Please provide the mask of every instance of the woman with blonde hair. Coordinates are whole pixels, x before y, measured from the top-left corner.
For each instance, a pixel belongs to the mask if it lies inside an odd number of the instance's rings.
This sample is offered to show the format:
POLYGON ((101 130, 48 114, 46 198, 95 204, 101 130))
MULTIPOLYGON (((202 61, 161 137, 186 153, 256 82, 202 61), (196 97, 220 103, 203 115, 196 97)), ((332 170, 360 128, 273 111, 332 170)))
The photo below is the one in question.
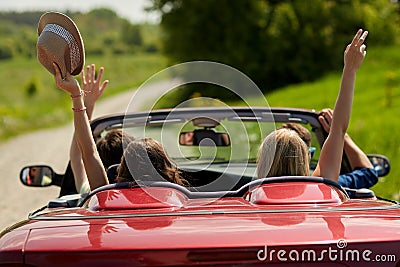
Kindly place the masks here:
MULTIPOLYGON (((359 29, 352 41, 346 48, 344 54, 344 65, 340 89, 333 112, 333 118, 329 134, 321 150, 319 161, 312 175, 331 179, 337 182, 340 171, 345 135, 349 124, 353 98, 356 73, 363 61, 366 54, 364 41, 369 32, 359 29)), ((294 130, 286 129, 279 129, 269 134, 263 141, 258 154, 258 178, 278 176, 309 176, 309 160, 308 149, 306 144, 294 130)))
POLYGON ((258 174, 259 178, 266 177, 272 177, 288 175, 305 176, 309 176, 308 153, 308 149, 304 142, 294 130, 286 129, 279 129, 268 135, 264 140, 260 149, 258 157, 258 174), (274 155, 274 157, 268 156, 270 155, 274 155))

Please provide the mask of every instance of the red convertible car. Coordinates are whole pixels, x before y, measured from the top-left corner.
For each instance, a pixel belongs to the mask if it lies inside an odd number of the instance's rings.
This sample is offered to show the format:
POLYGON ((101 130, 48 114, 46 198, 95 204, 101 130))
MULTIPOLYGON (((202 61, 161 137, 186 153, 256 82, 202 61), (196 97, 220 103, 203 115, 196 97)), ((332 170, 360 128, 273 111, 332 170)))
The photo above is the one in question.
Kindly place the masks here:
MULTIPOLYGON (((315 112, 307 110, 273 108, 223 107, 207 108, 186 108, 109 116, 96 119, 91 123, 94 138, 98 139, 112 129, 121 128, 136 137, 152 137, 162 142, 169 154, 188 178, 191 187, 184 187, 166 182, 147 183, 140 188, 127 183, 111 184, 97 189, 85 196, 74 194, 74 180, 69 167, 63 175, 57 174, 48 166, 28 166, 21 171, 21 180, 25 185, 38 186, 57 185, 61 187, 60 197, 49 201, 48 205, 29 214, 28 218, 4 230, 0 235, 0 266, 239 266, 400 266, 400 206, 397 202, 379 198, 369 189, 352 190, 344 188, 330 180, 317 177, 280 177, 256 179, 256 157, 261 140, 276 127, 285 122, 300 123, 309 129, 313 134, 312 146, 317 149, 309 168, 315 167, 321 145, 326 137, 315 112), (27 179, 32 167, 39 174, 34 182, 27 179)), ((386 175, 390 167, 388 160, 381 155, 369 155, 380 176, 386 175)), ((349 172, 348 160, 344 154, 342 172, 349 172)))

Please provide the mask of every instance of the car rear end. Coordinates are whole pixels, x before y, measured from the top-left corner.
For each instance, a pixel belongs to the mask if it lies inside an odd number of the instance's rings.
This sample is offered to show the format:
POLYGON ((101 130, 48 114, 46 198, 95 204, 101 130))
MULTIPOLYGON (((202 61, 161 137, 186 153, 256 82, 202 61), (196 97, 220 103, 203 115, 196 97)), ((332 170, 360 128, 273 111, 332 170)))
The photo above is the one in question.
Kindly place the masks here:
POLYGON ((1 237, 0 266, 239 266, 258 266, 262 265, 293 266, 311 266, 315 265, 338 266, 376 266, 378 261, 380 266, 397 266, 400 258, 400 218, 398 209, 379 210, 379 208, 361 211, 356 211, 354 206, 346 209, 312 209, 306 206, 289 208, 278 205, 272 208, 250 206, 245 201, 234 198, 227 198, 205 206, 200 204, 201 200, 193 200, 189 206, 180 209, 156 208, 150 212, 141 210, 95 211, 80 209, 45 214, 25 225, 10 231, 1 237))

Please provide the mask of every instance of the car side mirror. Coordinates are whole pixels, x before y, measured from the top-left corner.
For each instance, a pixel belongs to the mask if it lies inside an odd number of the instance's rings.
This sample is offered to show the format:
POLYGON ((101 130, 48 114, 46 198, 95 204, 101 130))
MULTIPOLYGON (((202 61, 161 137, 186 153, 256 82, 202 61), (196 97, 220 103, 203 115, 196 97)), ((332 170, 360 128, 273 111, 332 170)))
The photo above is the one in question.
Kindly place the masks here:
POLYGON ((60 179, 60 175, 56 174, 51 167, 43 165, 34 165, 32 166, 28 166, 23 168, 20 173, 20 180, 24 185, 32 187, 46 187, 52 185, 59 185, 61 184, 60 179))
POLYGON ((180 133, 179 142, 180 145, 189 146, 230 146, 230 139, 228 134, 226 133, 215 132, 214 130, 210 129, 198 129, 191 132, 184 132, 180 133))
POLYGON ((382 155, 378 154, 367 154, 368 159, 369 159, 372 164, 374 168, 377 172, 379 177, 382 177, 387 175, 390 171, 390 162, 388 158, 382 155))

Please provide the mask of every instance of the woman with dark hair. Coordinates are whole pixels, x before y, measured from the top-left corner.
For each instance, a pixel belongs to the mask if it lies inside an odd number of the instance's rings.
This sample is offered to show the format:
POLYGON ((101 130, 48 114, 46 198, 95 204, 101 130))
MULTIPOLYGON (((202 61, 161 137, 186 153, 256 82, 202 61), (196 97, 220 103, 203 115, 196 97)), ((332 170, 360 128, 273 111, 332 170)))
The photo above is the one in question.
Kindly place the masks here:
MULTIPOLYGON (((96 146, 103 165, 106 170, 112 165, 120 163, 123 153, 123 147, 127 145, 130 141, 134 140, 133 136, 119 129, 115 129, 110 131, 103 137, 97 141, 96 146)), ((86 113, 89 120, 91 119, 93 114, 95 105, 100 96, 102 95, 109 81, 108 80, 102 81, 102 77, 104 72, 104 67, 99 68, 99 72, 96 78, 96 67, 94 63, 86 67, 86 72, 82 69, 81 76, 81 86, 84 93, 83 94, 84 103, 86 108, 86 113)), ((76 135, 74 133, 70 149, 70 156, 71 168, 73 172, 75 185, 77 192, 83 194, 90 192, 90 186, 82 159, 82 154, 76 139, 76 135)))
MULTIPOLYGON (((182 185, 186 184, 185 183, 178 170, 170 160, 162 146, 154 140, 150 138, 131 142, 126 149, 123 156, 120 169, 118 173, 118 181, 145 181, 157 181, 164 180, 182 185)), ((84 98, 84 94, 78 82, 68 72, 63 79, 59 66, 53 62, 55 73, 55 79, 57 87, 69 93, 73 102, 73 106, 75 133, 77 144, 81 152, 86 174, 89 182, 90 188, 92 190, 109 183, 106 172, 95 143, 93 139, 85 104, 84 98)))
POLYGON ((116 179, 117 182, 135 181, 139 183, 142 181, 167 181, 178 184, 183 186, 187 185, 186 181, 182 178, 180 170, 172 163, 161 144, 157 141, 151 138, 146 138, 137 140, 131 142, 126 148, 119 167, 118 170, 118 175, 116 179))

